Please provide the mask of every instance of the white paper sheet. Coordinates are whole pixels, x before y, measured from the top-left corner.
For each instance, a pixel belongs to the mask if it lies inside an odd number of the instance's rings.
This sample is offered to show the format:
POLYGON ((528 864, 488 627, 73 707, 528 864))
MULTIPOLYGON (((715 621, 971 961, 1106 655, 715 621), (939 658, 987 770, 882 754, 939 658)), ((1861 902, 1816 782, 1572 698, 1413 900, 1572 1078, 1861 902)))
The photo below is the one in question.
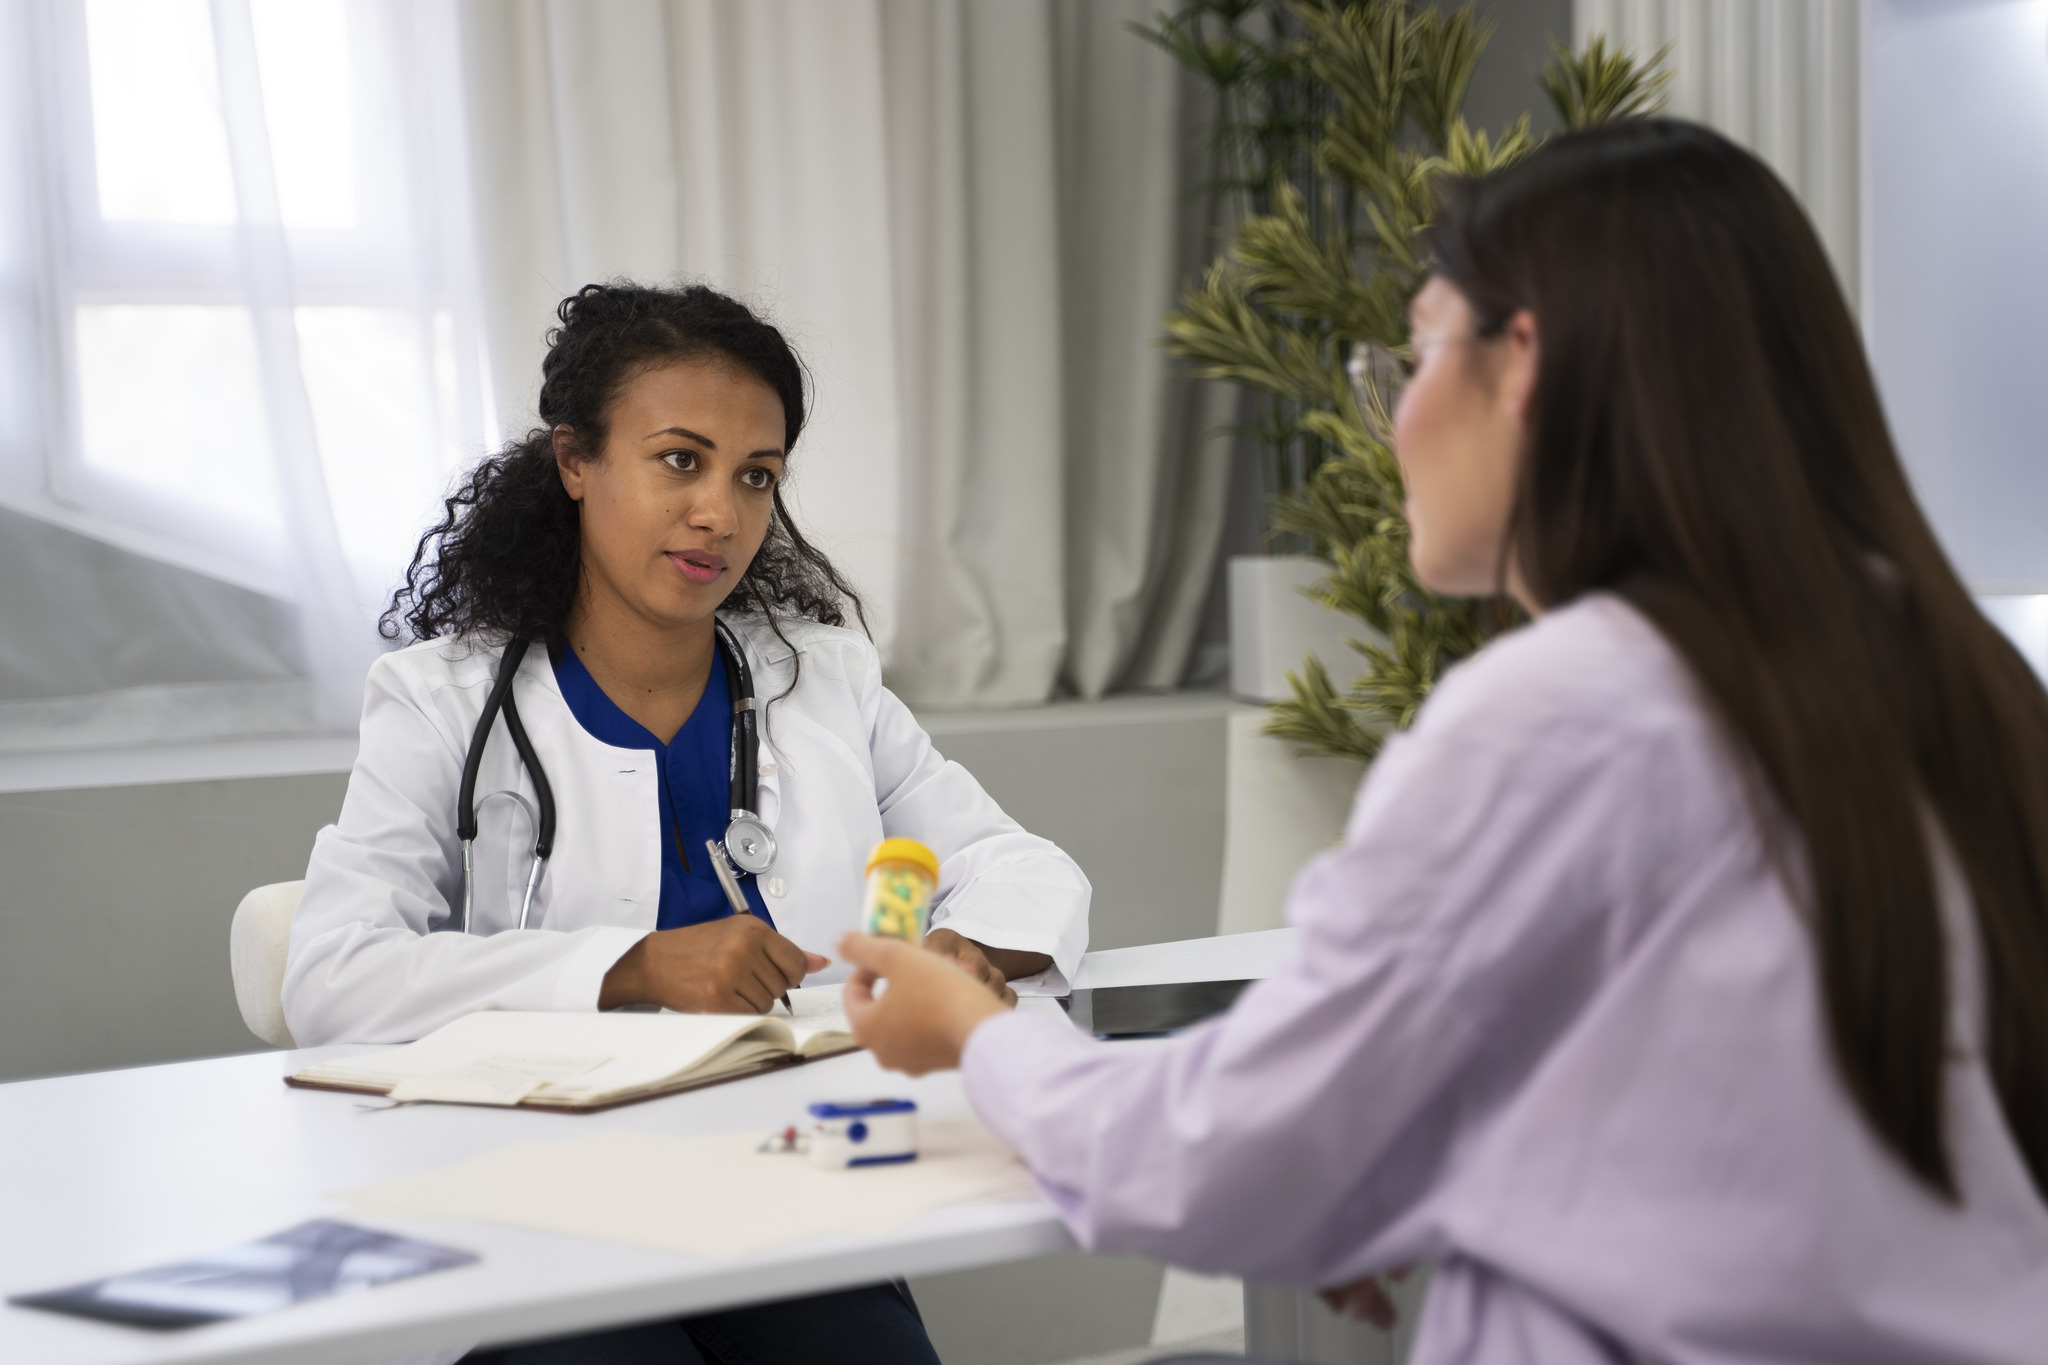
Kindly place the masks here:
POLYGON ((801 1153, 759 1153, 762 1132, 682 1137, 637 1133, 610 1133, 561 1141, 514 1144, 462 1163, 339 1194, 361 1215, 490 1222, 716 1259, 738 1258, 818 1237, 886 1232, 936 1208, 955 1204, 1026 1202, 1039 1197, 1023 1164, 972 1119, 922 1122, 919 1159, 906 1164, 837 1171, 817 1168, 801 1153))

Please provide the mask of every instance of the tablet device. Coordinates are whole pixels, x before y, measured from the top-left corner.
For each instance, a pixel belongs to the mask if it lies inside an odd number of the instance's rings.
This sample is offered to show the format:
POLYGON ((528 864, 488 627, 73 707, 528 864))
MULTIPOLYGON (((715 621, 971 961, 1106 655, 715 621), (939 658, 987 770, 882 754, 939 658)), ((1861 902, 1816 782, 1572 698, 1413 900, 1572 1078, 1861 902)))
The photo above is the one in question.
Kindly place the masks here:
POLYGON ((476 1262, 473 1253, 387 1234, 335 1220, 313 1220, 273 1235, 185 1261, 122 1274, 66 1288, 10 1297, 9 1304, 156 1329, 184 1328, 271 1311, 298 1303, 476 1262))
POLYGON ((1226 980, 1078 989, 1060 1000, 1074 1025, 1103 1039, 1157 1036, 1171 1033, 1228 1010, 1250 980, 1226 980))

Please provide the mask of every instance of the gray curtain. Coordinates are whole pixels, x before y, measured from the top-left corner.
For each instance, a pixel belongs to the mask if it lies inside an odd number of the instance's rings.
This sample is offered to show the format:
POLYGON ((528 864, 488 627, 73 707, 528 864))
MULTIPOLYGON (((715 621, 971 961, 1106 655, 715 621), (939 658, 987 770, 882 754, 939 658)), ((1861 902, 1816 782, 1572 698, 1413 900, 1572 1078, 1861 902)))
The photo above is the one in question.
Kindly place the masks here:
POLYGON ((1059 219, 1052 23, 1042 4, 890 0, 881 7, 891 232, 905 466, 898 598, 901 626, 888 659, 890 682, 916 706, 1012 706, 1046 699, 1067 638, 1062 613, 1060 414, 1062 406, 1059 219))
POLYGON ((542 338, 556 300, 582 283, 611 276, 700 278, 762 304, 804 352, 818 380, 817 418, 791 465, 799 516, 864 591, 895 688, 919 707, 958 708, 1037 704, 1064 688, 1084 695, 1177 685, 1197 637, 1221 529, 1229 443, 1213 434, 1228 416, 1159 349, 1160 317, 1215 245, 1198 211, 1204 170, 1201 97, 1170 59, 1127 30, 1150 15, 1144 0, 647 0, 477 0, 464 9, 465 57, 492 369, 505 428, 529 425, 542 338))
POLYGON ((1161 317, 1227 241, 1221 196, 1211 194, 1210 102, 1204 87, 1129 29, 1151 17, 1147 4, 1062 0, 1057 9, 1067 492, 1067 686, 1080 695, 1175 688, 1188 670, 1224 531, 1236 394, 1223 386, 1197 383, 1161 346, 1161 317))

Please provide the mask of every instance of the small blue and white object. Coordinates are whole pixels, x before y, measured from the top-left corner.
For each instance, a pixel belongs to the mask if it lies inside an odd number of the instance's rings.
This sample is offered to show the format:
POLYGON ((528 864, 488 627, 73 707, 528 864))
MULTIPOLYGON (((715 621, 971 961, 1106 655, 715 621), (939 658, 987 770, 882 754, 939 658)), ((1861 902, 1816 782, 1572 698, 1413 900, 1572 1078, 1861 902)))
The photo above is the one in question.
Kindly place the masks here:
POLYGON ((812 1162, 820 1167, 839 1169, 914 1161, 917 1154, 917 1106, 905 1099, 879 1099, 864 1102, 811 1104, 807 1147, 812 1162))

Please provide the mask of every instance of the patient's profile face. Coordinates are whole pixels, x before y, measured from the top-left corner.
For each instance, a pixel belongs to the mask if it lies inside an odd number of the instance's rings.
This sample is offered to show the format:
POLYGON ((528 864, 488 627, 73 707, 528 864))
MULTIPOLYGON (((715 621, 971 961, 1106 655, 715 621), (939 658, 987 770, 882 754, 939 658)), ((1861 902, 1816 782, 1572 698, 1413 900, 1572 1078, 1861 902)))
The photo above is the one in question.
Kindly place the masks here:
POLYGON ((1522 312, 1495 338, 1479 338, 1474 310, 1455 286, 1434 276, 1411 304, 1411 375, 1394 412, 1394 449, 1404 477, 1412 565, 1420 582, 1435 592, 1459 596, 1490 595, 1501 586, 1504 545, 1524 437, 1526 398, 1534 376, 1534 321, 1522 312))
POLYGON ((720 360, 670 363, 632 375, 612 404, 602 454, 589 460, 564 431, 557 431, 557 458, 565 489, 580 503, 583 573, 589 590, 614 596, 619 605, 655 626, 677 626, 708 619, 736 586, 765 540, 773 507, 773 492, 784 471, 784 410, 776 391, 742 367, 720 360))

